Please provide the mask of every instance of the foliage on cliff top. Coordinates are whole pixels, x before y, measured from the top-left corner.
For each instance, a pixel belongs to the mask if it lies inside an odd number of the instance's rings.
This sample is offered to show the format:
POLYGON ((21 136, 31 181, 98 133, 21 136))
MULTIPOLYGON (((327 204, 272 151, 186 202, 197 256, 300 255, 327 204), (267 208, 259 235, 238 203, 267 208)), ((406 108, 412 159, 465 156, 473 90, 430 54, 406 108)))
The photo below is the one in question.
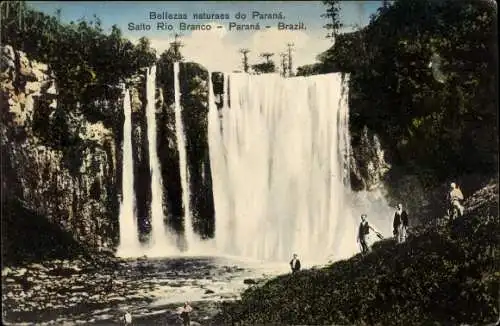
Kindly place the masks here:
POLYGON ((252 287, 244 293, 240 302, 223 304, 221 314, 215 319, 215 324, 301 324, 318 325, 322 324, 363 325, 444 325, 457 325, 461 323, 479 323, 496 321, 498 317, 499 271, 500 256, 499 245, 500 221, 498 215, 498 184, 491 184, 473 196, 466 204, 471 209, 467 215, 444 227, 430 227, 411 236, 406 243, 397 246, 393 240, 386 240, 375 244, 372 252, 364 257, 358 255, 348 260, 337 262, 325 268, 302 271, 294 275, 283 275, 269 281, 261 287, 252 287))
POLYGON ((413 173, 428 171, 436 183, 449 177, 472 172, 495 172, 498 164, 497 113, 498 98, 496 86, 497 80, 497 8, 493 1, 467 1, 399 0, 390 6, 382 6, 366 27, 356 32, 337 35, 333 47, 319 56, 320 63, 299 68, 299 75, 342 71, 350 74, 350 103, 353 138, 366 125, 379 135, 392 163, 404 165, 413 173))
POLYGON ((102 121, 106 127, 116 128, 117 135, 121 135, 121 105, 122 91, 119 85, 128 83, 132 77, 145 67, 152 65, 156 60, 156 55, 147 38, 141 38, 136 45, 123 37, 119 28, 115 24, 108 35, 102 28, 100 19, 94 16, 94 21, 88 21, 82 18, 78 22, 62 23, 59 18, 59 12, 53 17, 29 8, 24 1, 1 2, 0 11, 2 19, 1 39, 3 44, 11 45, 15 50, 25 52, 29 59, 48 64, 49 68, 54 74, 58 92, 56 110, 50 109, 44 98, 39 98, 40 111, 35 113, 34 132, 48 145, 57 149, 61 149, 67 158, 66 162, 70 162, 70 171, 77 172, 81 163, 81 150, 86 146, 77 132, 72 132, 70 126, 82 115, 91 122, 102 121))
POLYGON ((116 115, 112 103, 118 103, 122 95, 118 85, 125 82, 142 68, 149 66, 157 60, 155 52, 150 46, 148 38, 141 38, 136 46, 129 40, 123 38, 120 30, 116 25, 112 26, 110 33, 106 34, 102 28, 100 19, 94 16, 94 20, 88 21, 82 18, 78 22, 62 23, 59 18, 59 13, 55 16, 50 16, 29 8, 24 1, 3 2, 1 8, 2 21, 1 38, 3 44, 7 44, 27 54, 29 59, 48 64, 55 76, 58 89, 58 109, 62 111, 66 120, 70 111, 79 111, 92 121, 102 120, 107 126, 112 126, 116 115))

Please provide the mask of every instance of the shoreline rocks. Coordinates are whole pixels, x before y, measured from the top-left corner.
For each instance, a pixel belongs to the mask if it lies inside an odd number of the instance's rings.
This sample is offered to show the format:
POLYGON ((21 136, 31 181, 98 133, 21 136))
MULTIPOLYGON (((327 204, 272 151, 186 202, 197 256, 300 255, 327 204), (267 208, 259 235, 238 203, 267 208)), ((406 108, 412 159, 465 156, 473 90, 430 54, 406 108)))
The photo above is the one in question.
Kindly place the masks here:
POLYGON ((122 309, 134 310, 134 319, 143 322, 176 321, 178 317, 175 310, 185 300, 197 302, 192 320, 203 323, 214 315, 220 301, 238 299, 241 291, 246 288, 245 279, 257 280, 246 275, 250 270, 236 266, 226 266, 217 264, 213 258, 190 258, 155 260, 136 260, 112 258, 108 261, 99 256, 87 258, 83 256, 77 259, 57 259, 17 266, 4 266, 2 270, 2 305, 5 321, 13 323, 27 322, 36 324, 69 322, 74 324, 79 320, 116 323, 123 314, 122 309))

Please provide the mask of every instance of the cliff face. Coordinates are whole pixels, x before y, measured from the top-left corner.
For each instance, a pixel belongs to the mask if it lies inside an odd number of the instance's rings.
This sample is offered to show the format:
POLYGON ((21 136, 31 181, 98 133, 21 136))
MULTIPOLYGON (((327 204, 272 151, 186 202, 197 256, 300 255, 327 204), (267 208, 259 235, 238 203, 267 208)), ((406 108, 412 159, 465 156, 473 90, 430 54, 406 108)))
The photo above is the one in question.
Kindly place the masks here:
MULTIPOLYGON (((190 201, 190 209, 193 219, 193 229, 203 238, 214 236, 214 213, 207 133, 208 95, 208 75, 206 69, 195 63, 181 63, 179 72, 181 114, 186 145, 186 159, 189 185, 190 201)), ((158 77, 157 112, 158 134, 158 153, 161 163, 165 198, 168 205, 170 225, 179 233, 184 233, 184 219, 185 215, 182 198, 182 189, 180 173, 179 159, 178 141, 176 133, 175 116, 173 67, 171 62, 160 63, 158 77)))
POLYGON ((187 160, 189 175, 190 197, 190 204, 193 216, 194 226, 194 230, 203 237, 214 237, 214 210, 208 141, 208 82, 209 74, 203 67, 195 63, 186 63, 181 66, 181 70, 185 71, 181 80, 181 104, 183 108, 182 117, 186 136, 187 160))
POLYGON ((381 196, 386 203, 394 207, 401 202, 410 216, 410 224, 414 226, 434 220, 444 215, 447 208, 447 196, 451 182, 458 184, 466 197, 483 187, 490 180, 491 176, 479 173, 470 173, 458 175, 443 182, 437 182, 431 179, 425 179, 427 170, 422 170, 419 174, 409 171, 403 166, 394 163, 394 151, 386 145, 382 144, 377 134, 365 126, 356 126, 351 126, 351 135, 352 153, 350 159, 351 175, 350 177, 352 190, 374 192, 381 196))
POLYGON ((54 78, 46 65, 28 60, 25 54, 15 50, 9 46, 4 46, 1 53, 2 73, 0 81, 0 98, 2 110, 1 134, 2 166, 2 206, 5 198, 14 199, 22 203, 23 207, 47 219, 72 234, 74 238, 84 245, 92 247, 111 247, 116 242, 118 206, 117 187, 117 165, 120 159, 117 155, 117 146, 113 131, 101 122, 90 123, 77 109, 66 115, 64 127, 57 123, 61 116, 57 103, 57 89, 54 78), (51 139, 58 138, 63 146, 55 146, 51 139))
POLYGON ((383 178, 392 166, 386 162, 385 155, 377 135, 364 126, 361 131, 352 133, 351 138, 352 152, 350 165, 351 167, 351 185, 354 191, 365 190, 373 190, 377 188, 383 187, 383 178))

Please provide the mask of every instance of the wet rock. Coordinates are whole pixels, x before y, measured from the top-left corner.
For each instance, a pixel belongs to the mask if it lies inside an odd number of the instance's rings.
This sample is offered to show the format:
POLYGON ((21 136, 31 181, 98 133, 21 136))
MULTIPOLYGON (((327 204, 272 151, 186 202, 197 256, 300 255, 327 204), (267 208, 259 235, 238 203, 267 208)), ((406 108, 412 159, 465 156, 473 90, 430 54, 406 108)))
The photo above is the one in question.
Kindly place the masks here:
POLYGON ((232 293, 223 293, 219 296, 222 298, 227 299, 233 299, 239 297, 236 294, 232 293))
POLYGON ((22 268, 18 270, 17 270, 14 275, 17 276, 24 276, 22 275, 26 274, 27 270, 26 268, 22 268))
POLYGON ((11 269, 8 267, 4 268, 2 270, 2 277, 7 276, 12 273, 12 269, 11 269))
POLYGON ((76 273, 77 273, 77 271, 71 268, 63 267, 58 267, 60 268, 55 268, 48 271, 47 274, 49 275, 63 277, 69 277, 76 273))
POLYGON ((112 296, 107 299, 110 301, 118 302, 122 302, 126 301, 126 298, 117 296, 112 296))

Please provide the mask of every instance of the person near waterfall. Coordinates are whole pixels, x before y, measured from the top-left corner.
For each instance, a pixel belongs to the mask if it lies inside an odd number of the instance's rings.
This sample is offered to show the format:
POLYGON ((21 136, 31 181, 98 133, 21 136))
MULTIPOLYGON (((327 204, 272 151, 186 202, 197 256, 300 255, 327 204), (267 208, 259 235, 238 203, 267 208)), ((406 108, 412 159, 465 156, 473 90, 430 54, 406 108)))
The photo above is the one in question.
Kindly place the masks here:
POLYGON ((124 321, 125 325, 132 325, 132 317, 131 313, 127 310, 125 313, 124 317, 124 321))
POLYGON ((464 211, 464 206, 461 205, 461 201, 465 198, 461 190, 456 184, 456 183, 452 182, 450 185, 449 199, 450 201, 451 209, 457 209, 459 213, 459 216, 462 216, 464 211))
POLYGON ((371 226, 366 219, 367 215, 362 213, 361 218, 361 222, 359 226, 358 233, 357 241, 360 243, 361 247, 361 253, 364 254, 369 253, 370 249, 368 245, 370 232, 371 229, 379 238, 382 238, 382 235, 371 226))
POLYGON ((290 260, 290 265, 292 272, 292 274, 298 272, 300 270, 301 266, 300 260, 296 257, 298 257, 297 254, 293 254, 293 257, 291 261, 290 260))
POLYGON ((183 326, 188 326, 191 324, 190 319, 190 313, 191 313, 193 309, 192 308, 187 301, 186 303, 185 301, 184 305, 181 310, 180 315, 181 320, 182 318, 183 326))
POLYGON ((407 212, 403 209, 403 205, 401 204, 402 203, 398 204, 397 209, 394 216, 393 227, 394 228, 393 232, 396 238, 397 243, 401 243, 405 242, 407 234, 408 224, 408 216, 407 212))

